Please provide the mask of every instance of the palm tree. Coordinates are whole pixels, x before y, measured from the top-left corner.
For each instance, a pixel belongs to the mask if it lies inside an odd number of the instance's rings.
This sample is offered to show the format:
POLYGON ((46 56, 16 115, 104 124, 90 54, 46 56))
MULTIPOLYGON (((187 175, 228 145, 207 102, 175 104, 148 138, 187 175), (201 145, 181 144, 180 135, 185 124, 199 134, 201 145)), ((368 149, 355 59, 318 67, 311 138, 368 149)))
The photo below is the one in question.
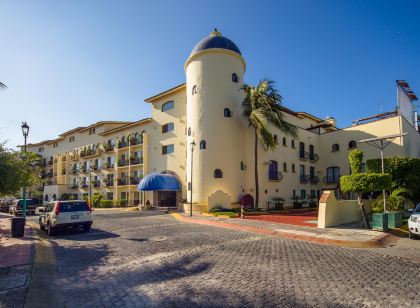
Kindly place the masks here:
POLYGON ((0 82, 0 90, 4 89, 8 88, 7 87, 4 83, 0 82))
POLYGON ((296 137, 297 133, 296 127, 285 121, 281 106, 282 98, 278 92, 273 86, 275 82, 268 79, 262 79, 256 87, 247 84, 243 85, 242 89, 245 93, 245 97, 242 104, 243 112, 243 117, 248 121, 249 127, 253 127, 255 136, 254 147, 254 153, 255 163, 254 167, 255 177, 255 188, 256 192, 255 197, 255 203, 254 207, 258 209, 259 197, 258 168, 258 141, 260 141, 265 151, 272 150, 276 147, 277 143, 273 135, 270 131, 268 126, 271 125, 288 135, 296 137))

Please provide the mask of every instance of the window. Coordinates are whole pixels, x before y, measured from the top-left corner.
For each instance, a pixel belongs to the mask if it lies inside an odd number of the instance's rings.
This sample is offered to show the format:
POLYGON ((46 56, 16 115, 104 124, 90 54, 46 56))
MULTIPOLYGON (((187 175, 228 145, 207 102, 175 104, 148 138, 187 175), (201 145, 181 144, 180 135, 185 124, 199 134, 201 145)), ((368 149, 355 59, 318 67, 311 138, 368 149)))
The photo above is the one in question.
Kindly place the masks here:
POLYGON ((219 169, 215 169, 214 174, 214 178, 222 178, 223 176, 223 174, 221 170, 219 169))
POLYGON ((310 194, 311 199, 315 199, 316 197, 316 191, 314 190, 312 190, 311 189, 310 194))
POLYGON ((300 142, 299 145, 299 158, 304 159, 305 159, 305 144, 302 142, 300 142))
POLYGON ((206 149, 206 141, 205 140, 201 140, 200 143, 200 150, 206 149))
POLYGON ((314 179, 315 177, 315 168, 311 166, 310 169, 310 179, 314 179))
POLYGON ((162 133, 166 133, 174 130, 174 123, 166 123, 168 124, 164 124, 162 127, 162 133))
POLYGON ((192 89, 192 95, 197 94, 197 87, 195 84, 192 89))
POLYGON ((295 164, 293 162, 292 167, 292 172, 296 172, 295 168, 295 164))
POLYGON ((301 177, 305 177, 305 166, 303 165, 298 166, 301 168, 299 168, 300 170, 300 175, 301 177))
POLYGON ((281 142, 283 142, 283 146, 287 146, 286 139, 287 138, 283 137, 283 141, 281 142))
POLYGON ((58 143, 56 142, 54 143, 53 144, 53 148, 54 148, 58 147, 58 143))
POLYGON ((292 148, 295 148, 295 141, 296 140, 292 139, 291 144, 292 148))
POLYGON ((348 147, 349 149, 353 149, 357 148, 357 146, 356 141, 353 140, 349 142, 348 147))
POLYGON ((169 101, 165 103, 162 106, 162 112, 165 112, 174 108, 174 101, 169 101))
POLYGON ((168 145, 162 146, 162 155, 164 155, 169 154, 174 152, 174 146, 175 145, 172 144, 168 145))
POLYGON ((189 127, 188 130, 188 136, 191 136, 191 127, 189 127))
POLYGON ((232 112, 229 108, 225 108, 224 111, 224 117, 232 117, 232 112))
POLYGON ((232 81, 236 83, 238 83, 238 77, 236 73, 233 73, 232 76, 232 81))
POLYGON ((277 161, 271 160, 269 162, 269 180, 277 180, 278 178, 278 166, 277 161))
POLYGON ((283 164, 283 171, 286 172, 287 172, 287 164, 285 161, 283 164))
POLYGON ((107 200, 113 200, 113 192, 107 192, 106 196, 107 198, 107 200))
POLYGON ((306 197, 306 190, 301 190, 300 193, 301 197, 300 195, 301 199, 305 199, 306 197))
POLYGON ((277 144, 278 140, 276 133, 275 135, 273 135, 274 142, 277 144))
POLYGON ((188 191, 191 191, 191 182, 188 182, 188 191))
POLYGON ((40 147, 39 150, 39 152, 44 152, 44 147, 40 147))
POLYGON ((339 182, 340 174, 340 168, 338 167, 328 167, 326 171, 327 175, 325 179, 325 182, 328 183, 337 183, 339 182))
POLYGON ((246 165, 242 162, 244 161, 241 161, 240 168, 240 170, 243 170, 241 171, 246 170, 246 165))
POLYGON ((338 152, 339 150, 339 145, 337 144, 333 144, 332 146, 332 150, 330 151, 334 152, 338 152))
POLYGON ((89 135, 91 135, 95 133, 95 128, 91 128, 93 129, 89 129, 89 135))
POLYGON ((292 193, 293 199, 296 198, 296 190, 294 189, 292 193))

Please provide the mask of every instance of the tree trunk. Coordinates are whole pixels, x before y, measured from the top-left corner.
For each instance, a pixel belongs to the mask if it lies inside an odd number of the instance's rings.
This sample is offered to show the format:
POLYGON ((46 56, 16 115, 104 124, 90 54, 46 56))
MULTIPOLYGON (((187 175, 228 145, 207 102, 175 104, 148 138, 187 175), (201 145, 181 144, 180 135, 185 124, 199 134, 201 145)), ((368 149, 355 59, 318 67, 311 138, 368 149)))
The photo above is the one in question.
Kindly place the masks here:
POLYGON ((362 217, 363 224, 364 228, 369 229, 370 229, 370 226, 369 221, 367 217, 367 215, 364 208, 364 203, 362 194, 358 194, 358 202, 362 217))
POLYGON ((254 159, 255 166, 254 164, 255 178, 255 201, 254 208, 257 209, 258 209, 259 201, 259 191, 258 172, 258 142, 257 131, 255 128, 255 134, 254 151, 254 155, 255 161, 254 159))

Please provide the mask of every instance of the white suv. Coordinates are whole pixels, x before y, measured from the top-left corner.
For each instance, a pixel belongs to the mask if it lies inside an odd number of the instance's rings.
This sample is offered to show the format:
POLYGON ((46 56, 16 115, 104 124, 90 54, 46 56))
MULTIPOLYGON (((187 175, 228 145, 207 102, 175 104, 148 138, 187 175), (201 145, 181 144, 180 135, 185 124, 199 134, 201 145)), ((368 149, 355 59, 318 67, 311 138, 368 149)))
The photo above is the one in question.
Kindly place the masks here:
POLYGON ((70 201, 56 201, 48 203, 44 209, 40 209, 39 225, 41 230, 46 230, 49 235, 54 235, 55 231, 59 229, 82 227, 85 232, 90 231, 93 222, 92 220, 91 209, 85 200, 72 200, 70 201))
POLYGON ((419 203, 411 215, 408 221, 409 233, 409 237, 411 238, 415 238, 415 237, 420 235, 420 205, 419 203))

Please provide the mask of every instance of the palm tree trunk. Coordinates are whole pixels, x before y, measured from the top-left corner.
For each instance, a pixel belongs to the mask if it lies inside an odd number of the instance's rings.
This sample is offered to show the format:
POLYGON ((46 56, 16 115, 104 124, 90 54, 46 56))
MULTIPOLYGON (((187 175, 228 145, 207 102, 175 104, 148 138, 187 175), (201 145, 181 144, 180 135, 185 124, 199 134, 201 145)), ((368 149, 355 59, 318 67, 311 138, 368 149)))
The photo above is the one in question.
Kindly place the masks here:
POLYGON ((365 212, 363 198, 362 194, 358 194, 358 202, 361 213, 363 224, 365 229, 370 229, 370 225, 368 220, 367 217, 366 210, 365 212))
POLYGON ((259 191, 258 172, 258 140, 257 131, 255 128, 255 135, 254 150, 255 166, 254 164, 255 182, 255 201, 254 208, 257 209, 258 209, 259 201, 259 191))

